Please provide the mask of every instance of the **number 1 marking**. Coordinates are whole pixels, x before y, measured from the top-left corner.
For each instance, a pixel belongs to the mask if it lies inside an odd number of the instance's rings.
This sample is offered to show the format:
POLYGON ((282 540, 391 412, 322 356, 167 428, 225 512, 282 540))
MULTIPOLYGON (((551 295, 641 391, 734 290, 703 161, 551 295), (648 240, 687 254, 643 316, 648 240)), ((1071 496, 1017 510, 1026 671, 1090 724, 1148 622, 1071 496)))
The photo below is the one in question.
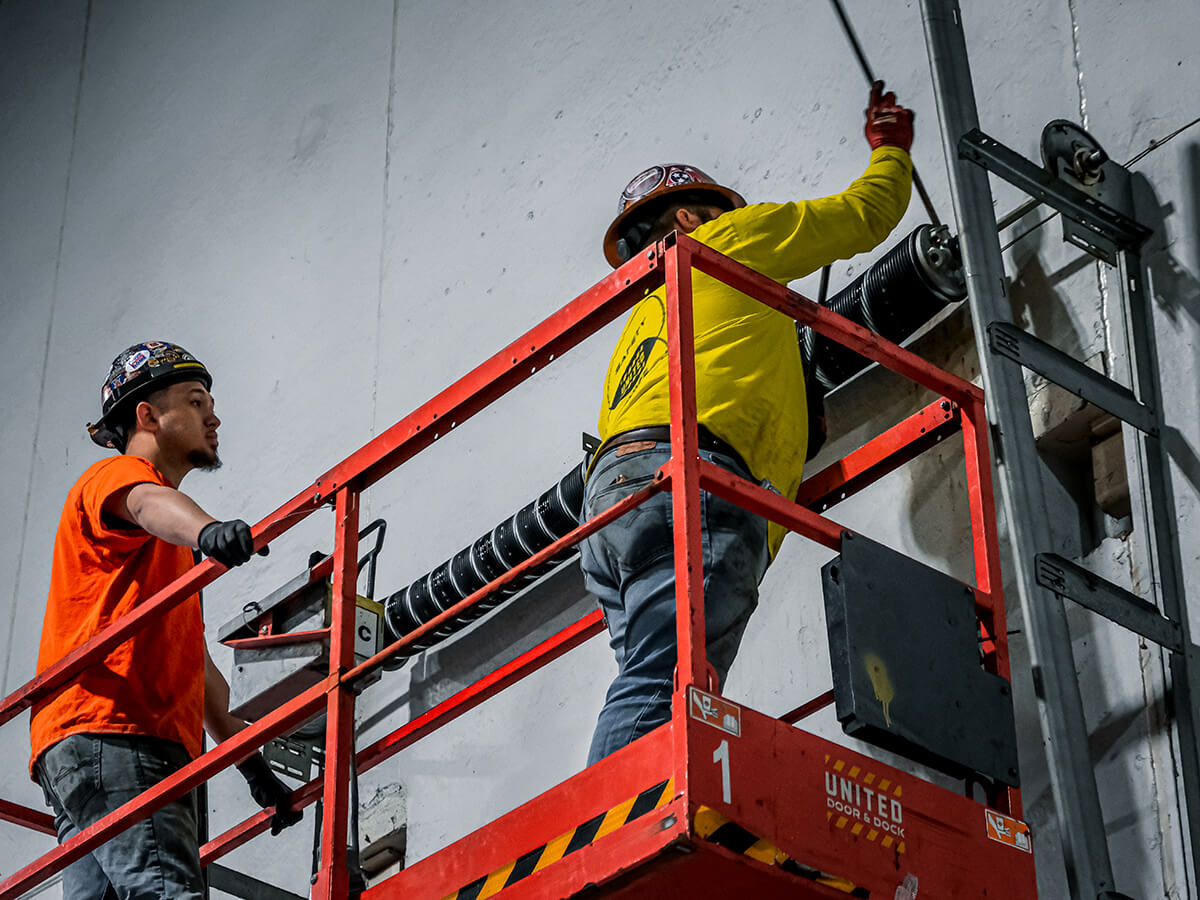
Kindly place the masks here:
POLYGON ((723 800, 727 804, 731 803, 731 785, 729 755, 729 743, 727 739, 722 741, 713 754, 713 763, 721 763, 723 800))

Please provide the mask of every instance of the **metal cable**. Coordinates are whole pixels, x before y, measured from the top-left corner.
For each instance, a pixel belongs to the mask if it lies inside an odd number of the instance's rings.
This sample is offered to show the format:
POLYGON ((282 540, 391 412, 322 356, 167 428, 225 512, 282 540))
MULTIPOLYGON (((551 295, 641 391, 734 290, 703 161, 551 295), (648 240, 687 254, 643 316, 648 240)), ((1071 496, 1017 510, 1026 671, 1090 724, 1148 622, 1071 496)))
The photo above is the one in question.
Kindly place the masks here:
MULTIPOLYGON (((832 5, 859 64, 869 85, 874 85, 876 79, 859 42, 855 32, 839 0, 831 0, 832 5)), ((912 177, 913 185, 917 192, 933 225, 938 227, 942 224, 933 206, 932 201, 914 163, 912 171, 912 177)))

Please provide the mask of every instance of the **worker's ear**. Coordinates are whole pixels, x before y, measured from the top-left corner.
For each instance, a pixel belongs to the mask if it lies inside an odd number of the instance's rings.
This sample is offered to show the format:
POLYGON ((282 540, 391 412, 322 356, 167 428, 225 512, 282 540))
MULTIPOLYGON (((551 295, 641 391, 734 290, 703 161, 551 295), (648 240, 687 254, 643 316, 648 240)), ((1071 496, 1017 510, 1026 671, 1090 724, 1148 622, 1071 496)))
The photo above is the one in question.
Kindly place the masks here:
POLYGON ((688 235, 705 221, 688 207, 681 207, 676 210, 675 217, 675 223, 677 230, 688 235))
POLYGON ((159 410, 150 402, 144 400, 139 402, 135 408, 135 430, 139 429, 151 432, 156 432, 159 424, 159 410))

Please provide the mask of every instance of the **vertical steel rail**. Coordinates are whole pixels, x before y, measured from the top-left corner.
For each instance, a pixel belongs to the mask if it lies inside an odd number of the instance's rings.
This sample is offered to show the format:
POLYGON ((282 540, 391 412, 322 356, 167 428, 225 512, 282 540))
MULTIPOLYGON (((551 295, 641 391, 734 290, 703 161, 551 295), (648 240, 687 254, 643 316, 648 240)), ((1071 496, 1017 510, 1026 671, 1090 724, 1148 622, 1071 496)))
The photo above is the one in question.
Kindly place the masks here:
POLYGON ((323 791, 322 850, 321 868, 312 893, 313 900, 344 900, 348 893, 347 854, 350 760, 353 744, 354 714, 354 692, 342 677, 354 666, 354 632, 357 592, 357 579, 359 495, 355 485, 339 489, 335 503, 335 537, 332 594, 330 659, 331 687, 327 696, 326 763, 323 791))
POLYGON ((957 0, 921 0, 922 16, 964 266, 989 415, 997 440, 1002 499, 1009 524, 1017 585, 1039 697, 1039 711, 1073 897, 1091 899, 1113 891, 1113 877, 1100 804, 1088 748, 1088 737, 1063 601, 1036 583, 1033 555, 1050 547, 1049 519, 1052 513, 1042 491, 1022 370, 990 355, 986 329, 991 322, 1012 320, 987 173, 958 157, 958 139, 979 124, 959 7, 957 0))
POLYGON ((1178 733, 1182 789, 1184 793, 1193 882, 1200 887, 1200 743, 1197 736, 1200 695, 1200 662, 1191 638, 1170 471, 1171 462, 1163 442, 1165 420, 1152 306, 1146 286, 1140 253, 1125 249, 1120 256, 1119 273, 1126 302, 1123 321, 1128 353, 1128 376, 1139 400, 1153 411, 1160 430, 1153 435, 1125 425, 1125 440, 1135 443, 1126 453, 1138 475, 1133 483, 1143 486, 1149 500, 1134 497, 1134 510, 1138 517, 1137 525, 1148 538, 1147 550, 1162 612, 1179 626, 1181 649, 1168 655, 1178 733))

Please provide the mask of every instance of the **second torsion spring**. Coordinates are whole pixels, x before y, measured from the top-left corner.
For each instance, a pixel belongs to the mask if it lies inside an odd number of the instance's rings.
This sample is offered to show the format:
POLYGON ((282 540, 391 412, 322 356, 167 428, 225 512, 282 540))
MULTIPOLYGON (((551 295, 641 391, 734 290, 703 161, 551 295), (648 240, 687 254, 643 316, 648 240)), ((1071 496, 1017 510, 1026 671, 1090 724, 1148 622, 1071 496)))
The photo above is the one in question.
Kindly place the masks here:
MULTIPOLYGON (((910 336, 945 306, 966 296, 965 282, 956 241, 946 227, 920 226, 846 287, 828 299, 824 306, 896 344, 910 336)), ((797 326, 806 379, 815 379, 825 393, 832 391, 870 365, 869 360, 805 326, 797 326)))

